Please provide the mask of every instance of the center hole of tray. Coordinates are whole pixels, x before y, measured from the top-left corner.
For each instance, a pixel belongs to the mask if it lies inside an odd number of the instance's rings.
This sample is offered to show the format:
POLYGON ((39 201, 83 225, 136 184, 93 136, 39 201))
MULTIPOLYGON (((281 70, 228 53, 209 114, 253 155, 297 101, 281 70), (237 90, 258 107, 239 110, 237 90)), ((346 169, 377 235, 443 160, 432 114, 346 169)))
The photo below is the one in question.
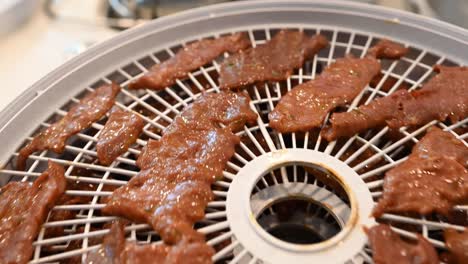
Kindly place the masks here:
POLYGON ((313 200, 309 200, 298 198, 287 198, 276 202, 266 208, 257 218, 258 224, 271 235, 286 242, 297 244, 313 244, 322 242, 332 237, 341 231, 341 226, 330 210, 313 200))
POLYGON ((257 222, 263 230, 275 238, 288 243, 300 245, 308 245, 322 243, 332 238, 340 232, 349 219, 351 208, 349 202, 349 197, 345 187, 331 171, 317 164, 286 163, 266 172, 258 180, 251 194, 251 206, 257 222))

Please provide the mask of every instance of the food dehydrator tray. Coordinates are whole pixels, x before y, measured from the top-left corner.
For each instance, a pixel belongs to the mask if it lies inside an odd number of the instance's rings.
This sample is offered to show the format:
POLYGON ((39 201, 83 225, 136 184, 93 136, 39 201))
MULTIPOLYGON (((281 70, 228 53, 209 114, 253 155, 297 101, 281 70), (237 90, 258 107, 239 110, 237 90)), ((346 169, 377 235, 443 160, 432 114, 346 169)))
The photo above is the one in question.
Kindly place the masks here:
MULTIPOLYGON (((213 260, 219 263, 283 263, 287 260, 350 263, 372 262, 372 251, 367 247, 362 225, 372 225, 376 220, 369 217, 374 201, 380 196, 385 171, 404 161, 412 147, 430 126, 435 125, 450 132, 465 143, 468 137, 467 119, 453 124, 434 121, 418 128, 392 132, 387 129, 369 131, 351 138, 330 143, 321 139, 317 131, 280 135, 268 127, 268 114, 284 93, 298 84, 314 78, 327 65, 348 53, 362 57, 373 43, 384 37, 403 43, 411 50, 402 60, 382 60, 382 78, 378 83, 367 87, 343 112, 404 86, 416 90, 433 75, 433 64, 468 65, 468 32, 455 26, 408 13, 348 2, 296 1, 250 1, 210 6, 166 17, 128 31, 92 48, 63 65, 35 84, 8 106, 0 115, 0 139, 3 145, 0 159, 3 163, 0 184, 15 180, 30 181, 39 176, 49 159, 68 167, 65 174, 68 179, 94 184, 90 191, 67 189, 66 194, 92 197, 89 203, 55 206, 53 210, 78 210, 75 219, 55 222, 47 221, 34 244, 35 250, 31 263, 51 263, 82 255, 99 246, 92 244, 108 232, 108 225, 115 217, 100 215, 101 198, 110 195, 113 186, 120 186, 137 173, 135 159, 148 138, 159 139, 162 131, 182 109, 203 92, 218 92, 217 75, 220 59, 191 73, 188 79, 162 91, 129 91, 125 86, 148 70, 150 66, 171 57, 184 44, 194 40, 242 31, 247 32, 254 46, 265 42, 281 29, 298 29, 310 34, 321 33, 330 40, 330 45, 283 82, 248 88, 252 100, 251 105, 259 114, 258 122, 238 133, 242 142, 223 175, 223 179, 214 184, 215 200, 208 205, 205 219, 196 225, 216 251, 213 260), (31 155, 27 171, 17 171, 12 164, 19 147, 35 133, 66 113, 68 108, 82 97, 84 93, 113 80, 123 87, 116 106, 143 114, 147 123, 137 143, 107 168, 96 163, 95 145, 97 136, 106 120, 101 120, 69 140, 64 153, 60 155, 45 151, 31 155), (318 241, 311 241, 299 235, 307 230, 296 230, 277 221, 275 214, 287 215, 292 222, 304 219, 318 241), (46 229, 65 226, 65 235, 45 238, 46 229), (329 181, 323 181, 323 175, 334 175, 329 181), (269 235, 265 229, 273 233, 284 240, 269 235), (296 237, 284 236, 285 230, 296 237)), ((440 230, 450 227, 462 231, 464 227, 436 216, 424 218, 385 213, 381 220, 392 223, 395 231, 410 238, 418 231, 437 248, 445 248, 440 230)), ((126 227, 129 238, 144 243, 159 241, 159 237, 144 224, 131 224, 126 227)), ((459 212, 466 214, 468 205, 458 205, 459 212)))

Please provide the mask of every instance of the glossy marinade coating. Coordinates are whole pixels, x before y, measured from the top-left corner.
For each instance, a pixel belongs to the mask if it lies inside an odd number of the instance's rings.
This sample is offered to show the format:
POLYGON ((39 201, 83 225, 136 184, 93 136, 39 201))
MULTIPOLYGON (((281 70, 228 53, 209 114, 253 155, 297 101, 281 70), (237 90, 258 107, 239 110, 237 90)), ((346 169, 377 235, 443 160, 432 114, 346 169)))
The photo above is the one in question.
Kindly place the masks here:
POLYGON ((270 81, 278 81, 287 79, 295 69, 300 68, 307 59, 311 58, 321 49, 328 45, 328 41, 323 35, 317 35, 310 37, 303 32, 282 30, 274 36, 271 40, 264 44, 233 55, 226 59, 221 65, 219 81, 221 89, 229 89, 236 88, 257 82, 270 81))
POLYGON ((338 59, 328 67, 315 79, 299 85, 295 87, 280 99, 274 110, 269 114, 270 126, 281 133, 300 132, 306 132, 313 128, 320 127, 328 113, 337 107, 346 105, 352 101, 380 71, 381 67, 379 62, 376 58, 386 57, 397 58, 404 56, 408 50, 399 44, 386 40, 382 40, 374 46, 364 58, 356 58, 351 55, 338 59))
POLYGON ((149 141, 139 158, 137 164, 142 170, 125 185, 115 191, 102 211, 106 214, 121 216, 137 222, 149 223, 167 244, 189 243, 204 241, 203 235, 193 230, 193 224, 204 217, 204 213, 207 203, 212 200, 211 184, 222 176, 222 172, 228 160, 234 155, 235 147, 240 140, 233 132, 248 123, 254 122, 258 117, 249 107, 249 99, 247 95, 228 92, 224 92, 217 94, 207 94, 202 96, 184 110, 163 133, 163 137, 158 141, 149 141))
POLYGON ((444 235, 446 245, 449 252, 449 264, 459 264, 468 263, 468 230, 466 226, 464 231, 460 232, 453 229, 449 229, 445 230, 444 235))
POLYGON ((416 241, 407 242, 401 239, 399 235, 392 230, 388 225, 380 224, 366 230, 369 240, 370 245, 373 251, 373 259, 375 264, 391 264, 395 263, 402 264, 438 264, 439 260, 435 249, 427 240, 418 234, 416 241))
POLYGON ((163 244, 155 244, 155 243, 143 245, 125 240, 124 225, 120 222, 114 222, 110 230, 109 234, 106 235, 100 248, 89 253, 86 259, 86 263, 113 264, 146 264, 150 263, 173 264, 181 264, 185 263, 198 264, 211 263, 211 258, 214 253, 213 249, 205 244, 200 242, 188 243, 185 241, 175 246, 170 246, 163 244))
POLYGON ((110 165, 116 158, 125 153, 132 144, 135 143, 145 124, 143 119, 135 113, 124 111, 118 108, 114 107, 111 112, 110 116, 99 136, 96 146, 97 155, 100 163, 104 165, 110 165))
POLYGON ((273 111, 269 113, 270 126, 277 131, 284 133, 304 131, 305 132, 315 127, 320 127, 328 112, 332 110, 338 106, 347 104, 355 97, 380 70, 380 65, 376 59, 372 58, 365 58, 361 59, 348 56, 348 57, 339 59, 334 63, 324 70, 322 74, 315 79, 295 87, 289 92, 281 98, 273 111))
POLYGON ((468 116, 468 67, 458 67, 436 66, 435 70, 441 72, 426 83, 421 89, 410 92, 406 90, 399 90, 388 96, 376 99, 372 101, 367 105, 363 105, 352 111, 344 113, 334 113, 330 119, 330 125, 322 130, 321 136, 330 141, 343 137, 350 137, 357 133, 373 128, 382 127, 386 125, 394 129, 406 126, 413 126, 422 125, 434 120, 444 121, 449 118, 452 122, 456 122, 468 116))
POLYGON ((146 74, 129 84, 129 89, 140 89, 144 88, 156 90, 163 89, 174 84, 177 79, 185 79, 191 71, 195 70, 217 58, 225 52, 234 53, 247 48, 250 47, 250 42, 246 33, 237 33, 232 35, 222 37, 215 39, 206 39, 194 42, 181 49, 175 56, 159 64, 154 65, 146 74))
POLYGON ((466 168, 468 159, 468 148, 462 142, 457 139, 449 132, 445 132, 433 126, 427 133, 414 147, 408 159, 387 172, 384 179, 383 195, 374 208, 373 215, 378 217, 387 212, 396 213, 404 213, 411 212, 426 215, 435 212, 447 216, 449 215, 455 205, 465 203, 468 199, 468 172, 466 168))
MULTIPOLYGON (((250 108, 248 95, 224 92, 220 94, 208 94, 201 97, 194 103, 187 107, 164 132, 164 140, 155 141, 150 139, 136 162, 137 166, 142 169, 150 168, 159 163, 174 162, 170 160, 187 160, 193 157, 197 153, 203 155, 206 163, 210 149, 223 149, 222 144, 229 144, 229 138, 234 138, 229 131, 236 131, 242 128, 246 122, 251 122, 255 121, 256 115, 250 108), (222 130, 217 124, 221 124, 226 127, 222 130), (219 139, 214 140, 216 135, 219 139)), ((224 164, 212 160, 210 166, 220 166, 224 168, 224 164)), ((209 175, 206 177, 214 177, 217 175, 209 175)))
POLYGON ((41 176, 36 179, 32 185, 28 182, 11 182, 1 188, 0 193, 0 257, 1 263, 28 263, 33 253, 33 242, 40 230, 41 225, 46 219, 49 212, 61 195, 65 192, 66 186, 66 180, 64 176, 64 170, 62 166, 49 161, 47 170, 42 173, 41 176))
POLYGON ((93 122, 97 121, 109 111, 115 102, 115 98, 120 91, 120 88, 117 84, 113 83, 101 86, 94 91, 88 94, 77 104, 73 106, 63 118, 44 130, 34 137, 32 141, 20 150, 17 160, 17 169, 24 170, 27 158, 34 152, 42 150, 51 150, 57 153, 63 153, 67 139, 73 135, 90 126, 93 122))

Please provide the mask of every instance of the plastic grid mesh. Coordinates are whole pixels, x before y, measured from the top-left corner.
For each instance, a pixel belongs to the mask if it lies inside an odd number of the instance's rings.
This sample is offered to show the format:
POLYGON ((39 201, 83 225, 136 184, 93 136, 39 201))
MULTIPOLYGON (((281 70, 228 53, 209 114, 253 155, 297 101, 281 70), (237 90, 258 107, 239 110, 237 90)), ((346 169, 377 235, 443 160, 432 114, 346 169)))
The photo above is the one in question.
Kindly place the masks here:
MULTIPOLYGON (((31 263, 46 263, 80 259, 88 251, 98 247, 103 237, 108 231, 108 223, 116 218, 102 215, 99 210, 104 206, 106 196, 111 195, 113 189, 123 185, 139 171, 134 162, 149 138, 159 139, 163 130, 183 108, 204 92, 218 92, 217 77, 222 57, 191 73, 187 80, 178 80, 177 84, 162 91, 141 90, 131 91, 125 88, 130 81, 139 77, 153 65, 174 55, 183 44, 156 51, 113 71, 83 90, 41 124, 38 130, 43 129, 67 113, 70 106, 77 102, 87 91, 91 91, 102 83, 117 82, 124 88, 118 98, 117 106, 125 110, 138 112, 145 117, 146 125, 136 144, 107 168, 96 163, 96 140, 105 122, 105 118, 70 139, 64 153, 60 155, 45 151, 30 156, 28 171, 15 171, 10 163, 0 173, 11 177, 11 181, 31 181, 40 175, 49 159, 66 166, 66 178, 71 181, 78 181, 87 185, 86 190, 68 188, 65 194, 82 198, 83 203, 55 206, 52 210, 70 210, 77 214, 72 219, 61 221, 46 221, 34 245, 35 251, 31 263), (47 229, 63 228, 63 236, 47 236, 47 229)), ((251 105, 260 116, 256 125, 246 127, 238 134, 241 138, 241 143, 223 174, 224 178, 213 185, 215 200, 209 203, 204 220, 196 224, 196 228, 206 235, 208 243, 217 250, 212 260, 222 263, 258 262, 254 252, 247 252, 233 236, 226 218, 225 202, 230 183, 237 171, 254 158, 269 151, 286 148, 303 148, 321 151, 341 159, 355 170, 367 184, 375 201, 382 193, 383 176, 386 171, 405 160, 412 147, 430 126, 436 125, 452 133, 466 143, 468 136, 468 118, 455 124, 432 122, 413 130, 404 128, 390 134, 388 128, 369 131, 345 140, 330 142, 322 140, 317 129, 306 133, 279 134, 268 127, 268 114, 282 96, 296 85, 314 78, 329 64, 348 53, 363 57, 369 47, 378 41, 378 37, 344 29, 312 26, 295 28, 311 35, 317 33, 324 34, 330 41, 330 46, 306 63, 285 81, 257 87, 253 85, 246 88, 252 99, 251 105)), ((383 60, 380 80, 366 87, 348 107, 340 108, 335 111, 348 111, 375 98, 388 95, 398 89, 417 89, 434 74, 431 67, 435 64, 454 65, 452 62, 427 50, 410 47, 410 53, 399 61, 383 60)), ((449 227, 463 231, 463 223, 451 222, 436 215, 425 218, 386 214, 380 220, 392 224, 395 231, 405 236, 412 237, 414 232, 419 232, 438 248, 445 249, 441 230, 449 227)), ((126 228, 129 240, 136 240, 142 243, 158 242, 159 238, 146 224, 129 224, 126 228)), ((261 44, 273 36, 280 28, 247 28, 253 46, 261 44)), ((370 249, 366 248, 358 255, 367 262, 372 262, 370 249)), ((306 175, 297 175, 295 169, 292 181, 304 180, 306 175)), ((466 214, 468 206, 457 206, 461 214, 466 214)))

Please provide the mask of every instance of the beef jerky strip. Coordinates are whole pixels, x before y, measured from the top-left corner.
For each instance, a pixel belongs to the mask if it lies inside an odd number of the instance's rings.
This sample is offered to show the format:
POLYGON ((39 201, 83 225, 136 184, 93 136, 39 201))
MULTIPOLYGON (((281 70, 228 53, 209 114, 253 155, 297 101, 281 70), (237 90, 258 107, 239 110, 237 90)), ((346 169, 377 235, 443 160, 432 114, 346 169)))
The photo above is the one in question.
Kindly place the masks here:
POLYGON ((336 107, 343 106, 351 102, 367 85, 380 71, 381 67, 377 58, 400 58, 406 54, 407 49, 399 44, 386 40, 381 40, 372 48, 364 58, 356 58, 351 55, 338 59, 328 67, 315 79, 299 85, 295 87, 284 96, 281 99, 273 111, 269 114, 270 126, 280 132, 285 133, 305 131, 321 126, 327 114, 336 107))
POLYGON ((65 192, 66 186, 66 180, 64 176, 64 170, 61 166, 49 161, 48 165, 48 169, 37 178, 32 185, 28 182, 11 182, 1 188, 0 193, 0 259, 2 263, 27 263, 33 255, 33 242, 40 230, 41 225, 45 220, 49 212, 61 195, 65 192))
POLYGON ((124 111, 118 108, 114 107, 111 112, 110 116, 99 136, 96 147, 98 159, 102 165, 110 165, 116 158, 125 153, 132 144, 135 143, 145 124, 142 118, 136 114, 124 111))
POLYGON ((465 167, 468 160, 468 147, 458 140, 449 132, 445 132, 433 126, 427 133, 414 147, 408 159, 399 165, 387 172, 384 179, 383 196, 378 202, 373 211, 374 217, 379 217, 384 213, 402 213, 411 212, 426 215, 435 212, 443 215, 448 216, 455 205, 464 203, 468 201, 468 172, 465 167))
POLYGON ((174 85, 177 79, 185 79, 191 71, 195 70, 204 65, 212 61, 225 52, 234 53, 244 49, 250 46, 250 42, 247 35, 244 33, 237 33, 230 36, 226 36, 215 39, 206 39, 192 43, 182 49, 173 57, 159 64, 154 65, 146 74, 129 84, 129 89, 139 89, 146 88, 156 90, 160 90, 172 85, 174 85))
POLYGON ((212 263, 211 258, 214 253, 213 249, 204 243, 197 242, 193 243, 188 243, 184 241, 174 246, 162 244, 150 244, 142 245, 135 242, 126 241, 123 224, 119 222, 114 222, 109 233, 104 238, 102 246, 99 249, 89 252, 85 263, 102 264, 110 263, 117 264, 145 264, 150 263, 173 264, 185 264, 183 263, 199 264, 212 263))
POLYGON ((441 72, 428 81, 421 89, 410 92, 406 90, 399 90, 388 96, 376 99, 372 101, 367 105, 363 105, 352 111, 345 113, 336 113, 331 116, 329 126, 322 130, 322 135, 326 140, 331 141, 341 137, 349 137, 369 129, 381 127, 388 125, 390 128, 395 129, 405 126, 413 126, 422 125, 434 120, 445 121, 448 117, 452 122, 456 122, 468 116, 468 67, 458 67, 436 66, 434 70, 441 72))
POLYGON ((35 136, 32 141, 20 150, 17 160, 17 169, 24 170, 27 158, 34 152, 42 150, 51 150, 57 153, 63 153, 67 139, 73 135, 90 126, 93 122, 97 121, 111 109, 115 102, 115 98, 121 89, 117 84, 113 83, 104 85, 98 88, 84 97, 79 103, 73 106, 63 118, 35 136))
POLYGON ((303 65, 304 61, 311 58, 321 49, 328 45, 328 41, 323 35, 317 35, 310 37, 302 32, 282 30, 266 43, 231 56, 224 61, 221 66, 219 80, 221 88, 226 89, 236 88, 257 82, 270 81, 279 81, 287 79, 295 69, 299 68, 303 65))
POLYGON ((125 185, 114 191, 107 204, 101 211, 106 214, 121 216, 139 222, 149 223, 165 242, 172 244, 184 239, 191 241, 200 241, 204 238, 192 228, 193 223, 203 218, 206 205, 212 198, 211 184, 222 176, 222 172, 227 162, 235 152, 235 147, 239 142, 239 138, 233 132, 248 122, 256 121, 257 116, 249 107, 249 98, 245 95, 228 92, 223 92, 218 94, 207 94, 202 96, 184 110, 163 133, 163 137, 158 141, 150 141, 139 157, 137 164, 142 170, 125 185))
POLYGON ((418 234, 414 244, 414 241, 408 242, 401 239, 399 235, 392 230, 388 225, 380 224, 367 230, 366 230, 369 240, 370 245, 373 251, 373 259, 375 264, 391 264, 395 263, 402 264, 438 264, 439 260, 435 249, 425 238, 418 234))
POLYGON ((448 255, 449 260, 449 264, 459 264, 468 263, 468 229, 466 228, 462 233, 452 229, 445 230, 444 235, 445 240, 447 248, 450 254, 448 255))
POLYGON ((199 98, 196 103, 190 105, 181 114, 172 125, 169 126, 163 134, 167 136, 162 140, 156 141, 150 139, 142 151, 136 162, 137 166, 142 169, 150 168, 166 160, 175 159, 180 160, 192 158, 196 152, 203 148, 213 148, 219 143, 212 140, 209 135, 204 141, 200 141, 200 135, 206 134, 206 127, 211 128, 213 122, 222 124, 227 127, 230 131, 237 131, 243 127, 246 122, 254 122, 256 115, 250 110, 249 103, 249 99, 247 93, 238 94, 227 92, 223 92, 220 94, 208 94, 199 98), (187 131, 183 133, 172 133, 185 128, 187 124, 188 127, 194 127, 194 131, 187 131))

